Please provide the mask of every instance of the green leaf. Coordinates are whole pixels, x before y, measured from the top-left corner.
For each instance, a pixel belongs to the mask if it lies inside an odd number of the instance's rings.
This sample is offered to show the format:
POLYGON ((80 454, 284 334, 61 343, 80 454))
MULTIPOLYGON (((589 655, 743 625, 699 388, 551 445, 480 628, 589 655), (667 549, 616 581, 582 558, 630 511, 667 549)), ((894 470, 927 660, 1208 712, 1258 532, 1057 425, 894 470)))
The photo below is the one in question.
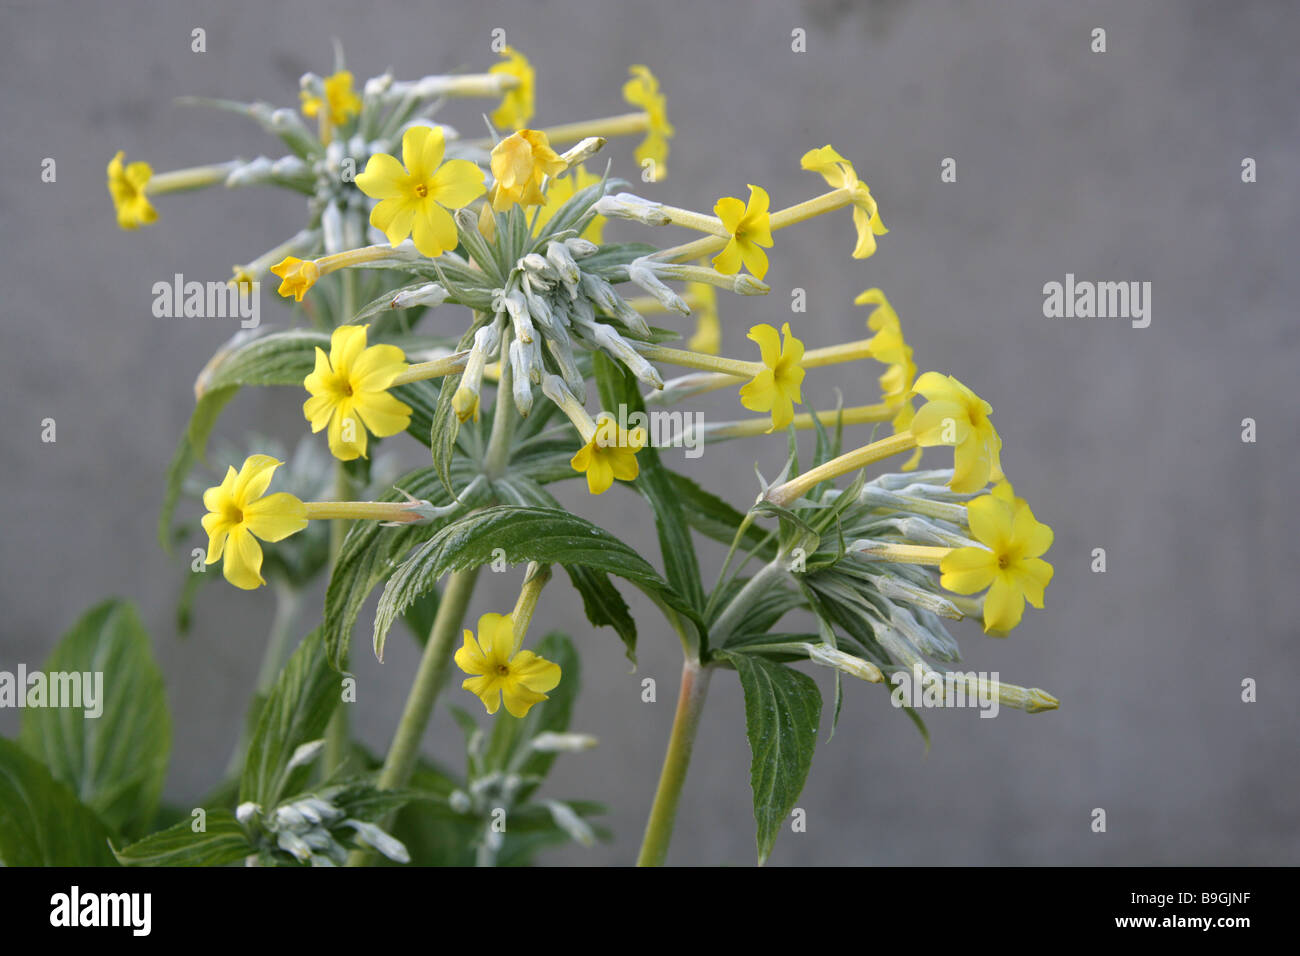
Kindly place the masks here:
MULTIPOLYGON (((648 445, 637 454, 639 473, 633 484, 653 510, 666 579, 697 611, 703 609, 705 601, 696 552, 683 511, 673 489, 669 474, 660 462, 656 449, 648 445)), ((634 376, 602 354, 594 355, 594 364, 602 402, 606 410, 631 422, 635 413, 645 414, 645 408, 634 376)))
MULTIPOLYGON (((671 471, 669 477, 673 495, 679 503, 686 521, 701 534, 729 546, 745 516, 721 499, 704 489, 687 477, 671 471)), ((763 544, 768 536, 757 524, 750 524, 741 542, 741 551, 763 546, 756 556, 768 561, 777 554, 775 540, 763 544)))
POLYGON ((0 738, 0 863, 9 867, 38 866, 116 866, 116 861, 109 846, 110 831, 94 812, 80 802, 69 788, 55 780, 44 766, 23 752, 17 743, 0 738))
POLYGON ((109 599, 89 611, 67 632, 43 666, 48 681, 54 683, 56 674, 75 675, 84 689, 87 676, 100 675, 98 717, 87 717, 83 707, 47 707, 24 709, 20 740, 26 750, 48 767, 53 777, 68 787, 112 829, 131 837, 145 833, 152 824, 161 795, 171 744, 171 729, 162 676, 152 658, 149 639, 132 605, 109 599))
MULTIPOLYGON (((599 569, 571 564, 562 565, 582 598, 586 617, 595 627, 612 626, 625 645, 628 658, 635 666, 636 656, 637 630, 626 603, 607 575, 599 569)), ((561 506, 546 490, 534 481, 520 474, 495 481, 493 487, 502 503, 560 510, 561 506)))
POLYGON ((327 661, 321 629, 317 629, 306 637, 287 663, 261 712, 256 730, 250 740, 240 787, 240 802, 254 801, 266 812, 275 807, 283 796, 300 791, 310 771, 310 765, 290 769, 288 764, 299 746, 322 738, 329 720, 341 700, 340 676, 327 661))
POLYGON ((598 569, 574 565, 564 565, 574 587, 579 593, 583 602, 584 612, 589 622, 596 627, 608 626, 614 629, 624 644, 627 657, 635 666, 636 660, 637 629, 626 602, 605 573, 598 569))
POLYGON ((822 705, 821 695, 814 681, 807 675, 761 657, 737 652, 721 652, 723 656, 736 667, 744 692, 747 734, 751 750, 751 783, 757 832, 758 862, 761 866, 769 856, 775 841, 802 789, 810 768, 816 741, 822 705))
POLYGON ((388 580, 376 613, 374 639, 376 653, 381 655, 385 637, 398 615, 446 573, 490 563, 496 550, 501 549, 509 563, 539 562, 590 567, 622 577, 641 588, 652 599, 698 622, 698 616, 683 597, 667 584, 641 556, 611 534, 585 520, 559 509, 499 506, 468 515, 442 529, 432 539, 417 548, 388 580))
POLYGON ((146 866, 220 866, 238 862, 257 850, 251 845, 242 827, 230 811, 223 809, 210 809, 205 811, 205 832, 194 832, 192 820, 184 820, 166 829, 150 835, 115 852, 117 860, 123 865, 146 866))
MULTIPOLYGON (((358 521, 353 523, 342 544, 332 572, 326 594, 324 620, 322 627, 328 658, 332 666, 341 671, 346 667, 352 632, 361 608, 377 584, 389 576, 399 560, 415 545, 426 540, 438 531, 439 524, 418 524, 388 527, 373 521, 358 521)), ((395 482, 395 488, 380 497, 385 501, 404 501, 398 487, 439 507, 450 504, 451 500, 434 469, 427 467, 407 473, 395 482)), ((470 464, 458 458, 455 474, 457 480, 467 482, 471 473, 470 464)), ((476 491, 465 498, 467 509, 486 499, 486 491, 476 491)))

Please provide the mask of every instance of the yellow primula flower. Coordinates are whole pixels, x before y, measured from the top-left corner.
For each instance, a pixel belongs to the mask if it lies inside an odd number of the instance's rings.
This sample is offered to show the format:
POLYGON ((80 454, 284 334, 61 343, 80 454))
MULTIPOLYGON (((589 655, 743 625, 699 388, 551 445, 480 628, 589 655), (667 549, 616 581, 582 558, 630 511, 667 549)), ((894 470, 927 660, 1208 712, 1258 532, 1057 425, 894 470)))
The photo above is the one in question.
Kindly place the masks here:
POLYGON ((504 74, 517 78, 518 84, 504 94, 501 104, 490 116, 495 126, 519 130, 534 116, 535 72, 526 57, 518 51, 508 46, 500 53, 506 60, 493 65, 488 71, 492 74, 504 74))
POLYGON ((666 162, 669 150, 667 141, 676 133, 666 116, 666 99, 659 89, 658 79, 645 65, 634 65, 628 70, 632 77, 623 85, 623 97, 629 103, 642 108, 648 116, 649 127, 646 137, 635 151, 634 156, 638 164, 644 168, 647 160, 651 162, 652 181, 662 181, 667 175, 666 162))
MULTIPOLYGON (((865 291, 854 299, 856 305, 876 305, 868 320, 868 328, 876 333, 869 341, 871 356, 889 367, 879 380, 884 404, 899 405, 899 410, 892 422, 895 435, 909 430, 915 413, 911 401, 911 393, 917 370, 913 357, 913 349, 905 343, 897 313, 879 288, 873 288, 865 291)), ((923 450, 919 447, 902 467, 901 471, 915 470, 920 460, 923 450)))
POLYGON ((711 262, 719 272, 730 275, 738 273, 742 264, 759 280, 763 279, 768 269, 768 258, 759 246, 771 247, 774 243, 771 236, 769 211, 770 199, 765 189, 751 185, 748 205, 734 197, 724 197, 717 202, 714 211, 731 237, 725 247, 711 262))
POLYGON ((762 362, 765 367, 753 380, 741 388, 739 394, 742 404, 748 409, 759 412, 771 412, 772 424, 768 432, 784 428, 793 420, 793 404, 801 403, 801 384, 806 373, 800 364, 804 354, 804 344, 791 333, 789 323, 784 323, 780 335, 774 327, 764 324, 752 327, 747 337, 759 344, 762 362), (784 334, 784 346, 780 337, 784 334))
POLYGON ((504 700, 506 711, 517 718, 525 717, 533 705, 547 699, 547 692, 558 686, 562 676, 560 666, 529 651, 517 649, 512 616, 487 612, 479 618, 477 639, 469 629, 464 630, 464 644, 453 656, 458 667, 471 676, 462 681, 462 688, 473 693, 482 700, 488 714, 495 714, 504 700))
POLYGON ((379 200, 370 214, 370 224, 385 234, 393 247, 410 235, 421 255, 433 258, 459 245, 457 229, 449 210, 464 207, 485 192, 484 174, 477 165, 467 160, 455 159, 442 163, 446 143, 441 127, 413 126, 404 133, 402 143, 403 164, 384 152, 371 155, 364 172, 356 177, 355 183, 366 195, 379 200))
POLYGON ((831 146, 827 145, 819 149, 810 150, 801 159, 801 168, 821 174, 828 184, 835 188, 849 190, 853 193, 854 221, 857 237, 857 243, 852 254, 853 258, 868 258, 876 251, 876 236, 883 235, 888 232, 880 217, 878 207, 866 184, 860 181, 851 163, 843 157, 831 146))
POLYGON ((986 633, 1005 634, 1021 622, 1026 600, 1036 608, 1043 608, 1045 588, 1053 577, 1053 567, 1039 557, 1050 548, 1053 540, 1052 529, 1036 520, 1028 506, 1014 504, 1014 494, 1006 484, 1005 491, 976 498, 966 506, 971 533, 985 548, 969 547, 955 549, 940 561, 941 586, 954 593, 970 594, 989 588, 984 603, 984 629, 986 633), (1013 500, 1007 500, 1005 493, 1010 493, 1013 500))
POLYGON ((638 428, 622 430, 612 418, 605 418, 598 422, 589 440, 571 459, 571 466, 575 471, 586 474, 589 492, 594 495, 602 494, 612 486, 614 479, 633 481, 639 474, 639 467, 635 455, 646 445, 647 437, 644 429, 638 428))
POLYGON ((954 474, 950 484, 952 490, 961 493, 973 493, 982 490, 990 480, 999 481, 1003 476, 1000 463, 1001 440, 990 419, 992 407, 957 379, 934 372, 927 372, 916 381, 913 391, 929 400, 914 415, 910 428, 920 446, 950 445, 954 446, 954 474))
POLYGON ((504 212, 513 205, 532 206, 545 204, 546 198, 541 190, 541 184, 547 176, 554 177, 566 168, 565 163, 551 147, 546 133, 529 129, 522 129, 501 141, 491 150, 490 165, 495 182, 488 193, 491 208, 497 212, 504 212))
POLYGON ((367 346, 367 326, 343 325, 332 332, 330 355, 317 346, 315 370, 304 379, 304 386, 312 395, 302 406, 314 434, 327 427, 329 449, 334 456, 345 461, 367 456, 367 430, 380 438, 403 432, 410 424, 411 408, 386 392, 394 379, 408 368, 402 349, 391 345, 367 346))
POLYGON ((716 294, 712 285, 701 282, 688 282, 686 288, 687 296, 697 317, 697 329, 688 342, 688 348, 693 351, 716 356, 721 351, 721 329, 717 307, 716 294))
POLYGON ((260 572, 264 555, 257 539, 273 542, 281 540, 305 528, 308 522, 304 503, 293 495, 283 492, 265 496, 276 468, 283 463, 265 454, 248 457, 238 472, 230 466, 222 483, 205 491, 202 499, 207 512, 202 519, 202 526, 209 536, 205 564, 213 564, 224 557, 223 574, 230 583, 242 589, 251 590, 265 583, 260 572))
POLYGON ((123 167, 124 152, 119 151, 107 165, 108 187, 116 211, 118 223, 121 228, 131 230, 157 221, 158 215, 146 196, 146 189, 153 172, 149 164, 140 160, 123 167))
POLYGON ((300 302, 305 294, 319 278, 319 268, 313 260, 304 260, 291 256, 272 266, 270 271, 282 280, 278 293, 286 297, 291 295, 300 302))
POLYGON ((323 97, 305 90, 301 91, 302 109, 303 114, 309 117, 318 117, 324 107, 324 121, 331 126, 341 126, 361 111, 362 100, 353 87, 354 79, 351 71, 340 71, 323 80, 323 97))
MULTIPOLYGON (((545 191, 545 204, 538 210, 535 233, 539 234, 543 231, 542 227, 555 215, 558 210, 578 192, 601 181, 601 177, 589 172, 580 164, 568 175, 561 176, 553 180, 545 191)), ((606 220, 604 216, 595 216, 584 230, 580 237, 597 244, 603 243, 603 231, 606 220)))

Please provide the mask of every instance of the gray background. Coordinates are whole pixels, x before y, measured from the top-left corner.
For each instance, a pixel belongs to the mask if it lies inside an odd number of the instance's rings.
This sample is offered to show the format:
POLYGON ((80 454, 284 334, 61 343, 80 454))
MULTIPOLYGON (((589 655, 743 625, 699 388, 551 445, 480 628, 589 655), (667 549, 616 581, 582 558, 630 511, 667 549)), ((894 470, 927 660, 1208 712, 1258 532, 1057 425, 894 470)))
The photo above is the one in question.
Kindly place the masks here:
MULTIPOLYGON (((172 107, 173 96, 194 94, 295 104, 298 74, 331 67, 330 37, 341 36, 358 78, 393 67, 401 77, 490 64, 489 30, 502 26, 539 69, 537 126, 623 111, 619 90, 629 63, 646 62, 660 75, 676 130, 668 182, 646 189, 651 197, 702 210, 753 181, 768 187, 776 206, 814 194, 822 183, 797 167, 804 150, 830 142, 855 161, 892 229, 871 261, 853 261, 847 213, 778 234, 767 300, 724 298, 725 351, 748 357, 747 326, 790 319, 811 347, 863 336, 864 311, 849 304, 859 290, 880 284, 897 307, 921 367, 953 372, 994 404, 1009 475, 1057 534, 1047 604, 1004 642, 985 638, 973 623, 955 628, 970 666, 1057 694, 1059 712, 981 720, 970 710, 931 714, 931 752, 878 688, 850 687, 837 737, 819 748, 803 799, 809 830, 780 838, 772 863, 1221 864, 1298 862, 1295 481, 1297 131, 1300 13, 1285 3, 643 3, 177 2, 5 5, 0 41, 0 93, 4 415, 0 417, 0 667, 36 666, 85 607, 111 593, 136 599, 154 636, 176 718, 168 798, 192 802, 212 783, 234 740, 270 616, 271 595, 211 586, 201 595, 194 635, 176 637, 171 605, 187 563, 162 554, 153 536, 164 468, 191 408, 193 375, 233 327, 219 321, 152 318, 150 285, 173 274, 217 279, 297 228, 302 206, 293 195, 265 189, 162 197, 160 224, 130 235, 117 231, 104 184, 104 164, 119 147, 161 170, 279 149, 253 125, 215 112, 172 107), (1045 320, 1041 287, 1070 271, 1081 279, 1151 281, 1154 321, 1143 331, 1117 320, 1045 320), (809 289, 809 314, 787 313, 791 287, 809 289), (1092 27, 1107 28, 1109 52, 1089 52, 1092 27), (1259 680, 1259 703, 1240 702, 1243 677, 1259 680), (1089 573, 1094 547, 1108 550, 1109 573, 1089 573), (1090 832, 1091 808, 1107 809, 1109 833, 1090 832), (207 28, 208 52, 190 52, 191 27, 207 28), (39 422, 57 418, 58 443, 41 444, 39 422), (40 183, 40 161, 57 158, 58 183, 40 183), (1258 184, 1240 182, 1244 156, 1258 160, 1258 184), (1258 420, 1258 444, 1239 440, 1244 416, 1258 420), (808 53, 790 52, 792 28, 808 30, 808 53), (957 159, 958 182, 940 183, 939 162, 957 159)), ((545 594, 538 623, 572 631, 587 671, 574 725, 602 738, 597 751, 560 758, 550 793, 607 801, 615 843, 549 853, 549 863, 624 863, 633 859, 671 719, 680 651, 652 608, 629 593, 643 623, 640 674, 630 675, 613 632, 591 632, 565 582, 545 594), (640 677, 659 680, 659 703, 640 702, 640 677)), ((753 841, 741 691, 724 673, 715 679, 670 861, 751 864, 753 841)), ((351 712, 358 731, 375 748, 387 745, 418 655, 399 638, 382 667, 365 653, 369 611, 359 626, 361 701, 351 712)), ((667 459, 740 506, 753 497, 752 467, 779 468, 781 440, 720 445, 697 460, 667 459)), ((267 389, 241 395, 218 428, 227 437, 255 424, 290 441, 303 432, 297 397, 267 389)), ((570 482, 563 500, 653 550, 652 525, 638 499, 624 488, 591 502, 570 482)), ((840 386, 851 404, 875 399, 875 367, 814 372, 805 394, 825 404, 840 386)), ((472 613, 509 607, 519 577, 487 574, 472 613)), ((430 753, 453 756, 458 735, 442 707, 426 739, 430 753)), ((479 105, 461 102, 439 118, 475 131, 479 105)), ((616 172, 632 173, 631 141, 612 145, 616 172)), ((744 412, 726 396, 705 411, 728 419, 744 412)), ((269 297, 263 321, 288 322, 292 313, 269 297)), ((17 714, 2 712, 0 733, 16 733, 17 714)), ((710 578, 720 553, 703 548, 710 578)), ((435 317, 458 331, 460 314, 435 317)))

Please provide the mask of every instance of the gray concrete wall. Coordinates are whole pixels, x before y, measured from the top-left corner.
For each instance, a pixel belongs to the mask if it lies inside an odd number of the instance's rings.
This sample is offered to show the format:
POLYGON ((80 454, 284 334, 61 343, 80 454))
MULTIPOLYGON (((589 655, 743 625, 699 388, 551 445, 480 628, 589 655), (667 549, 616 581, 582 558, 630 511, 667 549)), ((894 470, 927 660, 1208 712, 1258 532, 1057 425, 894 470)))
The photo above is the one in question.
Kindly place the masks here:
MULTIPOLYGON (((864 287, 882 285, 898 309, 921 366, 953 372, 994 404, 1009 473, 1056 535, 1047 605, 1004 642, 957 627, 968 665, 1056 693, 1059 712, 981 720, 968 711, 934 715, 930 753, 878 688, 850 687, 837 737, 819 749, 803 800, 809 831, 780 839, 772 863, 1293 864, 1300 861, 1297 810, 1296 448, 1298 132, 1300 14, 1288 3, 645 2, 177 2, 4 3, 0 80, 4 415, 0 417, 0 665, 37 664, 84 608, 109 593, 136 599, 154 635, 176 719, 168 798, 192 801, 212 783, 234 740, 270 616, 270 594, 207 588, 193 635, 176 637, 170 607, 186 564, 156 547, 153 528, 164 469, 191 407, 193 375, 231 329, 218 321, 154 319, 150 285, 175 273, 216 278, 296 230, 302 207, 292 195, 263 189, 163 198, 160 225, 130 235, 117 231, 104 187, 104 164, 119 147, 160 170, 276 149, 278 144, 235 117, 171 105, 180 94, 295 102, 298 75, 330 68, 330 38, 339 35, 360 78, 392 66, 403 77, 490 63, 489 30, 502 26, 540 71, 538 125, 619 111, 626 66, 645 61, 660 75, 676 130, 669 180, 649 195, 698 210, 758 182, 780 202, 810 195, 821 184, 797 168, 803 151, 830 141, 856 162, 892 229, 871 261, 852 261, 848 216, 831 216, 777 236, 768 300, 722 300, 726 351, 745 356, 749 324, 786 321, 791 288, 809 289, 809 314, 792 318, 810 347, 862 336, 863 314, 849 303, 864 287), (1065 277, 1152 282, 1152 325, 1042 317, 1042 285, 1065 277), (1107 809, 1108 833, 1089 832, 1091 808, 1107 809), (1240 702, 1242 678, 1259 680, 1258 703, 1240 702), (57 444, 39 442, 43 417, 58 420, 57 444), (1107 29, 1108 52, 1090 53, 1090 30, 1107 29), (40 182, 40 161, 57 158, 58 183, 40 182), (190 29, 207 29, 208 52, 190 52, 190 29), (1258 160, 1258 183, 1240 181, 1242 157, 1258 160), (957 183, 939 182, 942 158, 957 159, 957 183), (792 28, 807 29, 808 53, 790 52, 792 28), (1258 420, 1258 443, 1240 441, 1242 418, 1258 420), (1088 570, 1096 547, 1107 549, 1108 573, 1088 570)), ((586 679, 574 724, 602 739, 594 753, 560 758, 552 793, 607 801, 615 843, 551 853, 550 863, 627 862, 633 858, 671 719, 679 650, 644 600, 640 674, 630 676, 614 634, 591 631, 562 584, 545 597, 538 623, 569 629, 583 650, 586 679), (640 676, 659 680, 659 704, 640 703, 640 676)), ((741 693, 727 674, 715 681, 671 861, 750 864, 753 846, 741 693)), ((377 748, 387 744, 417 655, 410 643, 395 639, 385 665, 357 653, 363 698, 352 712, 358 734, 377 748)), ((752 497, 751 468, 778 469, 782 441, 725 444, 694 461, 668 458, 740 506, 752 497)), ((219 428, 231 437, 254 425, 290 441, 303 431, 296 397, 269 390, 241 395, 219 428)), ((568 486, 563 500, 654 551, 652 523, 634 494, 617 490, 592 503, 568 486)), ((846 368, 811 375, 807 395, 826 403, 842 387, 850 403, 874 399, 874 372, 846 368)), ((473 613, 509 606, 517 578, 488 574, 473 613)), ((429 752, 453 757, 459 735, 442 709, 428 735, 429 752)), ((474 130, 477 106, 455 104, 443 118, 474 130)), ((612 146, 617 172, 632 172, 631 143, 612 146)), ((739 406, 721 398, 707 413, 734 418, 739 406)), ((289 322, 289 309, 267 302, 266 320, 289 322)), ((0 711, 0 733, 16 732, 16 714, 0 711)))

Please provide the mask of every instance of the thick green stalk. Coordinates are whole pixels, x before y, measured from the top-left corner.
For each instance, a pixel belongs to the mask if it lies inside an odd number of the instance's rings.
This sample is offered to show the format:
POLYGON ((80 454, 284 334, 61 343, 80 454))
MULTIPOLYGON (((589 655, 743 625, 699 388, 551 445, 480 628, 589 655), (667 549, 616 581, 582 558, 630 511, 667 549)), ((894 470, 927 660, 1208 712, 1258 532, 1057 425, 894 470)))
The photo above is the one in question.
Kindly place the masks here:
POLYGON ((686 777, 712 670, 688 658, 684 663, 678 703, 667 751, 637 862, 637 866, 661 866, 666 858, 681 794, 686 777))

